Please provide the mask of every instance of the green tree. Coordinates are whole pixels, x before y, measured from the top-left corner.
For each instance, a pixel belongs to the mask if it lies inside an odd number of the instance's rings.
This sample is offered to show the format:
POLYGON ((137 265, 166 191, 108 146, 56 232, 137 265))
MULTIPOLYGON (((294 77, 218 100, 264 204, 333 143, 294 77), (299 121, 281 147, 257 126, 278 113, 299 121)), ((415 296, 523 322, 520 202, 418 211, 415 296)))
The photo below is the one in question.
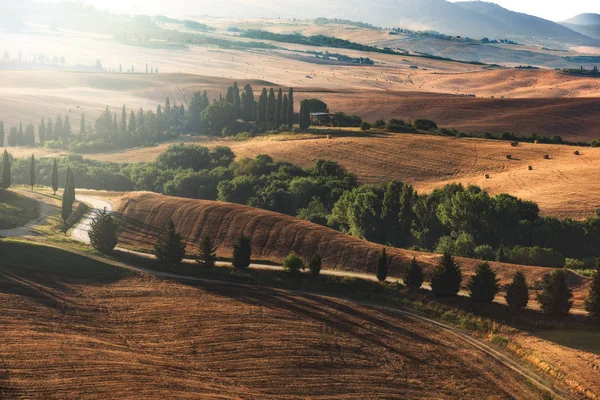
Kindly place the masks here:
POLYGON ((271 88, 268 95, 267 99, 266 112, 266 122, 268 126, 272 129, 276 128, 275 124, 276 122, 276 99, 275 94, 273 88, 271 88))
POLYGON ((107 212, 106 208, 103 210, 97 212, 90 225, 89 236, 91 245, 97 250, 103 253, 107 254, 111 253, 118 243, 117 229, 119 224, 114 216, 107 212))
POLYGON ((85 138, 86 136, 86 125, 85 116, 82 112, 80 123, 80 131, 79 133, 81 138, 85 138))
POLYGON ((306 268, 305 264, 303 259, 294 252, 291 252, 285 259, 283 263, 283 267, 285 271, 291 274, 295 275, 299 273, 306 268))
POLYGON ((448 253, 445 253, 434 270, 431 282, 432 290, 435 295, 439 297, 443 297, 454 296, 458 294, 462 280, 462 273, 459 265, 455 261, 452 255, 448 253))
POLYGON ((376 275, 378 280, 381 282, 385 282, 387 278, 388 272, 388 257, 387 259, 386 249, 384 248, 382 253, 378 256, 377 265, 376 275))
POLYGON ((412 185, 404 184, 402 188, 402 192, 400 200, 400 208, 398 216, 399 221, 400 233, 401 238, 399 243, 400 247, 409 247, 412 243, 412 235, 411 230, 414 218, 413 211, 413 206, 414 190, 412 185))
POLYGON ((508 305, 514 310, 518 311, 526 307, 529 301, 529 292, 528 287, 525 276, 522 272, 518 271, 514 275, 512 283, 508 286, 506 296, 506 300, 508 305))
POLYGON ((504 246, 503 242, 498 249, 497 252, 496 257, 496 261, 501 262, 506 262, 506 259, 504 246))
POLYGON ((311 259, 309 263, 309 269, 312 277, 315 278, 320 274, 322 267, 322 259, 321 257, 317 252, 311 259))
POLYGON ((406 276, 404 280, 405 285, 411 290, 416 291, 420 289, 424 281, 423 270, 420 264, 417 261, 415 256, 413 259, 407 270, 406 276))
POLYGON ((492 302, 499 291, 499 278, 498 280, 496 274, 487 262, 479 265, 475 274, 472 278, 468 285, 471 299, 476 302, 483 303, 488 303, 492 302))
POLYGON ((38 135, 39 141, 41 146, 44 146, 46 138, 46 124, 43 116, 41 119, 38 129, 38 135))
POLYGON ((257 122, 261 124, 266 124, 267 122, 267 108, 268 96, 266 88, 263 88, 263 89, 260 96, 259 96, 257 108, 257 122))
POLYGON ((3 155, 2 166, 2 180, 1 184, 3 189, 8 189, 11 185, 11 162, 10 157, 6 149, 5 150, 3 155))
POLYGON ((126 107, 127 106, 123 105, 122 109, 120 125, 119 126, 120 132, 123 133, 127 132, 127 114, 126 107))
POLYGON ((165 266, 172 267, 179 265, 185 256, 186 245, 182 239, 181 235, 176 231, 174 222, 170 219, 166 225, 164 230, 158 239, 154 247, 154 251, 159 263, 165 266))
POLYGON ((75 199, 72 194, 74 191, 74 184, 73 179, 72 172, 70 167, 68 167, 66 177, 66 181, 65 186, 63 191, 61 217, 65 223, 70 216, 72 212, 75 199))
POLYGON ((236 118, 239 118, 241 115, 241 106, 240 93, 239 88, 237 82, 234 82, 233 86, 232 87, 232 105, 236 115, 236 118))
POLYGON ((214 135, 220 135, 224 129, 233 129, 236 122, 235 112, 231 104, 224 102, 217 102, 210 105, 205 109, 201 113, 202 124, 207 133, 210 133, 214 135))
POLYGON ((242 115, 242 119, 247 122, 255 120, 257 116, 255 108, 255 100, 253 90, 251 86, 248 83, 244 88, 244 93, 242 93, 241 102, 242 115))
POLYGON ((51 140, 55 140, 54 127, 54 125, 50 117, 48 120, 48 121, 45 134, 45 137, 47 141, 51 140))
POLYGON ((55 196, 59 187, 58 166, 56 157, 53 162, 51 185, 55 196))
POLYGON ((249 267, 251 260, 251 255, 252 253, 250 239, 242 235, 236 241, 233 246, 233 252, 232 263, 235 268, 241 270, 246 269, 249 267))
POLYGON ((34 155, 32 154, 30 163, 30 167, 29 182, 32 191, 33 191, 36 181, 36 164, 34 155))
POLYGON ((311 122, 310 119, 310 110, 308 104, 307 104, 303 102, 301 103, 300 116, 299 125, 300 129, 305 130, 310 127, 311 122))
POLYGON ((288 99, 287 94, 285 94, 282 101, 281 112, 280 120, 282 125, 286 126, 287 128, 288 124, 287 116, 288 106, 288 99))
POLYGON ((559 270, 556 270, 549 275, 545 276, 542 284, 543 288, 542 293, 537 293, 537 299, 543 312, 550 315, 559 316, 568 314, 573 304, 572 298, 573 294, 567 283, 567 271, 563 269, 559 270))
POLYGON ((585 303, 585 308, 589 313, 589 317, 596 322, 600 322, 600 260, 598 260, 596 270, 593 277, 592 282, 590 287, 589 296, 585 303))
POLYGON ((5 137, 5 132, 4 125, 3 121, 0 121, 0 147, 4 147, 5 137))
POLYGON ((129 123, 128 130, 130 134, 135 134, 137 131, 137 124, 136 115, 134 111, 131 111, 129 119, 129 123))
POLYGON ((68 115, 66 115, 65 118, 62 131, 62 137, 65 142, 69 142, 71 138, 72 134, 72 129, 70 124, 70 120, 68 115))
POLYGON ((294 92, 293 88, 289 87, 288 98, 288 105, 286 118, 289 130, 293 127, 294 119, 294 92))
POLYGON ((28 146, 32 147, 35 146, 35 129, 33 125, 32 124, 28 124, 25 130, 25 133, 23 137, 22 145, 28 146))
POLYGON ((280 87, 277 94, 276 102, 275 115, 275 121, 274 125, 276 129, 279 129, 282 123, 281 116, 283 104, 283 95, 282 90, 280 87))
POLYGON ((213 245, 212 237, 206 235, 201 238, 199 245, 197 261, 201 266, 208 268, 214 268, 217 259, 216 254, 217 247, 213 245))

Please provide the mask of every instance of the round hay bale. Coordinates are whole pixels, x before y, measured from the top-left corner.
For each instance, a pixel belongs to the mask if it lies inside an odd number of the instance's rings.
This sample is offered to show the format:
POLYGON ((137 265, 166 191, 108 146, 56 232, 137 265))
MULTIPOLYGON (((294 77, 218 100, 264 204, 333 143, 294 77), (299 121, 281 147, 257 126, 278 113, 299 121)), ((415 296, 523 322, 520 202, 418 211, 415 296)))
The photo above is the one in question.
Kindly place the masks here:
POLYGON ((512 155, 511 154, 507 154, 506 157, 509 161, 510 160, 512 159, 512 155))
POLYGON ((547 160, 551 158, 550 157, 548 154, 545 154, 543 158, 547 160))
POLYGON ((330 134, 328 134, 327 137, 327 139, 331 140, 332 139, 332 135, 330 134))
POLYGON ((538 140, 536 140, 535 139, 534 144, 538 144, 538 140))
POLYGON ((533 170, 533 167, 532 166, 528 166, 528 170, 531 171, 533 170))
POLYGON ((512 143, 511 141, 511 146, 513 147, 517 147, 519 145, 517 141, 513 141, 512 143))
POLYGON ((580 153, 578 150, 574 152, 574 155, 579 156, 580 154, 580 153))
POLYGON ((490 179, 490 175, 489 174, 485 174, 485 178, 488 179, 490 179))

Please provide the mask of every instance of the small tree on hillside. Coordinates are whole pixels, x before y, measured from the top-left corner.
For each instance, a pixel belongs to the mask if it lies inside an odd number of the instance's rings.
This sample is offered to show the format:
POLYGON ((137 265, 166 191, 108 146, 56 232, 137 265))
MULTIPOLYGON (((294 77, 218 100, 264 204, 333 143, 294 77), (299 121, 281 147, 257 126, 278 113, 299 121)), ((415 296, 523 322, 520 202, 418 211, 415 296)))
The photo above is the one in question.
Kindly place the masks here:
POLYGON ((154 247, 156 257, 161 264, 171 267, 179 265, 184 258, 186 245, 183 241, 180 234, 176 231, 174 222, 170 219, 166 225, 164 232, 159 237, 157 242, 154 247))
POLYGON ((56 158, 55 157, 53 164, 51 183, 51 185, 55 196, 59 186, 58 167, 56 158))
POLYGON ((30 182, 31 190, 33 191, 36 181, 36 164, 34 155, 32 153, 30 164, 30 182))
POLYGON ((455 261, 451 254, 445 253, 440 260, 434 271, 431 281, 432 290, 436 296, 442 297, 447 296, 454 296, 458 294, 462 280, 462 273, 459 265, 455 261))
POLYGON ((105 207, 104 210, 97 212, 95 217, 90 224, 89 236, 91 245, 97 250, 106 254, 111 253, 118 243, 118 238, 117 234, 118 224, 117 220, 111 214, 107 212, 105 207))
POLYGON ((300 116, 299 127, 303 130, 305 130, 309 128, 311 124, 310 117, 310 112, 309 105, 302 101, 301 105, 300 116))
POLYGON ((250 239, 242 235, 236 241, 233 246, 233 252, 232 263, 235 268, 240 270, 248 268, 250 264, 251 260, 251 256, 252 252, 250 239))
POLYGON ((386 252, 386 249, 384 248, 382 253, 379 255, 377 263, 377 270, 376 272, 377 278, 380 282, 384 282, 387 278, 388 270, 388 260, 386 252))
POLYGON ((573 304, 572 297, 573 297, 572 290, 568 287, 567 280, 567 271, 563 269, 557 270, 550 274, 545 276, 543 282, 543 292, 537 294, 537 299, 540 304, 541 309, 547 314, 558 316, 560 316, 568 314, 573 304))
POLYGON ((8 150, 5 150, 3 155, 2 166, 2 180, 1 184, 3 189, 8 189, 11 185, 11 164, 10 157, 7 151, 8 150))
POLYGON ((512 283, 507 288, 506 300, 509 306, 514 310, 518 311, 526 307, 529 301, 529 294, 528 287, 525 276, 522 272, 518 271, 514 275, 512 283))
POLYGON ((4 147, 5 135, 5 130, 3 121, 0 121, 0 147, 4 147))
POLYGON ((417 261, 415 256, 412 261, 408 268, 406 276, 404 280, 405 285, 411 290, 415 291, 420 289, 423 283, 424 279, 423 274, 423 269, 417 261))
POLYGON ((488 263, 483 263, 478 266, 476 273, 472 278, 468 286, 470 292, 470 296, 473 301, 481 303, 488 303, 492 302, 499 291, 499 279, 497 279, 496 273, 493 271, 488 263))
POLYGON ((72 196, 74 189, 72 191, 71 186, 74 185, 72 177, 72 173, 70 167, 68 167, 66 179, 65 187, 63 191, 61 215, 64 222, 66 223, 67 219, 68 219, 72 212, 73 205, 75 200, 72 196))
POLYGON ((291 252, 285 259, 283 263, 283 267, 287 272, 291 274, 296 275, 306 268, 305 264, 303 259, 294 252, 291 252))
POLYGON ((211 236, 206 235, 201 238, 199 246, 198 256, 196 259, 198 263, 202 266, 207 268, 211 268, 215 267, 215 263, 217 258, 216 253, 217 247, 213 246, 213 242, 211 236))
POLYGON ((589 297, 586 301, 586 309, 589 313, 589 317, 596 322, 600 322, 600 260, 599 260, 592 282, 589 293, 589 297))
POLYGON ((288 127, 290 130, 293 126, 294 120, 294 92, 293 88, 289 88, 288 95, 288 102, 287 107, 288 105, 286 116, 288 127))
POLYGON ((319 254, 315 254, 312 258, 309 263, 309 269, 312 277, 315 278, 320 274, 322 267, 322 259, 320 255, 319 254))

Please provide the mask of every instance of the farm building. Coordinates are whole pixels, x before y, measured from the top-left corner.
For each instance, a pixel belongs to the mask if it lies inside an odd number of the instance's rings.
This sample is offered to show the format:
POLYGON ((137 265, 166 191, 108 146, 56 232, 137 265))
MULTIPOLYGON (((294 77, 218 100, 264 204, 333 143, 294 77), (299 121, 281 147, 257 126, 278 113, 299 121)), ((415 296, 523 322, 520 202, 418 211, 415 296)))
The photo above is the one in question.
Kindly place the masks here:
POLYGON ((333 115, 325 112, 318 112, 316 113, 310 113, 310 117, 311 125, 316 126, 330 126, 331 124, 333 115))

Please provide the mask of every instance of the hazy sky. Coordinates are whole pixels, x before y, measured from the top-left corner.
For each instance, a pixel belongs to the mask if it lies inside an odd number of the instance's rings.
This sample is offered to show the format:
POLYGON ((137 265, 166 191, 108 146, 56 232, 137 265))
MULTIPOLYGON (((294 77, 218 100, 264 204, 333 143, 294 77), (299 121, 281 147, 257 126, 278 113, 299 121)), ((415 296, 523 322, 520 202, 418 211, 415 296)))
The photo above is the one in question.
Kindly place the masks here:
MULTIPOLYGON (((230 0, 173 0, 169 1, 161 0, 82 0, 100 9, 112 9, 120 11, 155 14, 160 13, 172 15, 184 13, 202 15, 203 5, 210 4, 214 7, 215 3, 219 4, 220 8, 225 9, 230 0)), ((569 18, 583 12, 600 13, 600 0, 573 0, 569 1, 549 0, 492 0, 498 4, 509 9, 530 14, 557 21, 569 18)), ((288 3, 291 9, 299 4, 298 0, 279 0, 279 4, 288 3)), ((266 0, 238 0, 238 3, 265 4, 266 0)), ((45 0, 49 2, 58 0, 45 0)))

